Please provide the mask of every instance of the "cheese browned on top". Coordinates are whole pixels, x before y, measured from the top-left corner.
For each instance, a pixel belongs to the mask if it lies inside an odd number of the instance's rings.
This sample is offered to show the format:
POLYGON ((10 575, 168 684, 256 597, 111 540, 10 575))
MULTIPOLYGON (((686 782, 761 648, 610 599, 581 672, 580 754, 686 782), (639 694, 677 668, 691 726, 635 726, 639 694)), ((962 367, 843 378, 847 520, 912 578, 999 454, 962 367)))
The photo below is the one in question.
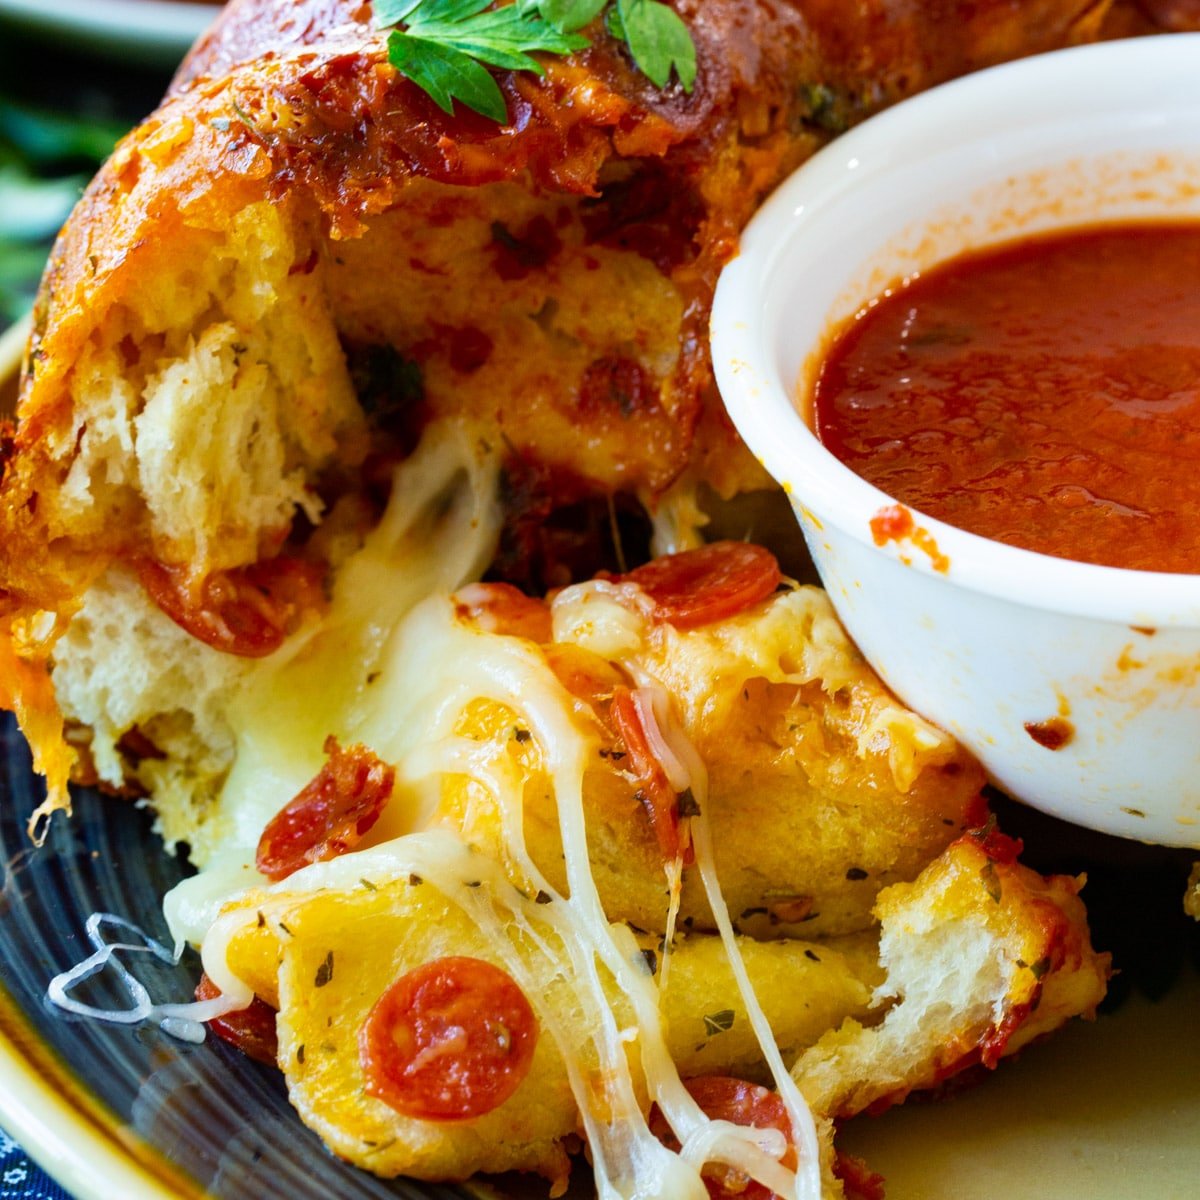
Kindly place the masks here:
MULTIPOLYGON (((312 519, 370 447, 343 351, 386 344, 426 368, 424 403, 431 414, 483 409, 514 456, 580 477, 556 487, 657 496, 693 464, 722 493, 764 482, 713 406, 704 334, 712 285, 743 224, 768 188, 839 128, 904 95, 974 67, 1063 44, 1090 31, 1099 6, 1074 0, 976 4, 965 18, 955 3, 684 4, 701 64, 693 94, 654 89, 599 27, 591 51, 547 66, 546 76, 503 76, 513 124, 502 129, 471 114, 448 117, 390 66, 369 5, 350 1, 233 3, 180 76, 171 98, 117 149, 68 224, 44 281, 2 506, 6 612, 69 611, 113 559, 140 553, 199 572, 251 562, 274 549, 299 510, 312 519), (242 433, 238 452, 203 422, 219 394, 225 438, 242 433)), ((394 437, 421 414, 387 414, 394 437)))

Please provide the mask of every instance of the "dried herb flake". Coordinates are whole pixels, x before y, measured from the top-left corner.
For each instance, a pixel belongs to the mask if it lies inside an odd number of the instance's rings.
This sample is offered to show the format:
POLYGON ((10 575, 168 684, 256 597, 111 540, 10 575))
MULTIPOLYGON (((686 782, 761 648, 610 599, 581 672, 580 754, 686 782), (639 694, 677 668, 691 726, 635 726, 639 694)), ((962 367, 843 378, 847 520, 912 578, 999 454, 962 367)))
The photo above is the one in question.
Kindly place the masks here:
POLYGON ((735 1017, 734 1009, 726 1009, 703 1015, 703 1021, 706 1034, 712 1036, 731 1030, 735 1017))
POLYGON ((331 949, 317 970, 314 981, 315 988, 321 988, 325 986, 332 980, 333 975, 334 953, 331 949))
POLYGON ((1002 896, 1002 887, 993 862, 989 860, 980 870, 980 876, 989 895, 995 903, 1000 903, 1002 896))

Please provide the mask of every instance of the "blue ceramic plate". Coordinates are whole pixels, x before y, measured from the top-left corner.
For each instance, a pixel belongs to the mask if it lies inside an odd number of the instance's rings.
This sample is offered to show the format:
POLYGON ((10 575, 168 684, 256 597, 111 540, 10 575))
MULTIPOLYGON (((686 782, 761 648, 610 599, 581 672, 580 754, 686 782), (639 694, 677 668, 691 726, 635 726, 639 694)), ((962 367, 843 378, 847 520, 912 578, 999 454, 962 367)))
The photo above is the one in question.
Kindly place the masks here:
MULTIPOLYGON (((155 937, 169 942, 157 899, 184 875, 179 861, 164 854, 147 810, 79 790, 72 819, 55 818, 45 846, 32 850, 23 823, 43 793, 11 717, 0 718, 0 861, 5 864, 0 903, 0 1030, 76 1110, 78 1119, 100 1124, 129 1158, 140 1162, 161 1186, 145 1196, 189 1194, 201 1190, 218 1200, 258 1200, 281 1195, 293 1200, 385 1200, 397 1197, 463 1197, 459 1189, 383 1182, 335 1160, 292 1113, 280 1073, 249 1060, 212 1037, 200 1047, 177 1041, 155 1028, 106 1024, 62 1013, 44 1000, 48 980, 89 956, 84 924, 93 911, 119 914, 155 937)), ((149 954, 129 963, 155 998, 187 1001, 199 975, 198 961, 189 953, 178 965, 157 964, 149 954)), ((79 997, 100 1006, 128 1007, 128 995, 110 971, 81 986, 79 997)), ((24 1142, 20 1113, 11 1121, 12 1092, 0 1101, 0 1118, 24 1142)), ((113 1197, 104 1165, 94 1161, 92 1195, 113 1197)), ((54 1152, 31 1143, 30 1150, 52 1174, 62 1174, 54 1152)))

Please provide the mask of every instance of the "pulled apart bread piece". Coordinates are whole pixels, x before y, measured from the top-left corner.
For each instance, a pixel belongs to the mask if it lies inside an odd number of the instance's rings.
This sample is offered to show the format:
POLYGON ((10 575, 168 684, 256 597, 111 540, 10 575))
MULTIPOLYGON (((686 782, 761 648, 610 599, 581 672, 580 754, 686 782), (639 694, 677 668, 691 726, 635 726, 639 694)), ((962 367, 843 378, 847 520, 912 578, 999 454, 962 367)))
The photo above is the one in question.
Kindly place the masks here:
MULTIPOLYGON (((205 952, 206 967, 234 972, 279 1011, 278 1060, 297 1110, 341 1156, 379 1173, 442 1179, 508 1169, 534 1170, 560 1180, 566 1173, 579 1119, 563 1054, 579 1054, 574 1070, 602 1071, 577 1015, 578 995, 554 974, 570 956, 555 940, 564 936, 545 905, 512 892, 472 856, 458 863, 465 875, 443 874, 447 851, 434 834, 410 840, 402 864, 392 848, 361 851, 329 868, 312 867, 268 892, 247 894, 220 921, 222 956, 205 952), (478 1120, 450 1124, 405 1113, 373 1096, 361 1033, 389 986, 431 963, 451 963, 464 955, 482 958, 525 982, 545 1036, 512 1096, 478 1120)), ((822 1130, 822 1161, 834 1162, 828 1120, 899 1102, 910 1090, 934 1086, 969 1065, 995 1066, 999 1059, 1099 1003, 1107 980, 1108 957, 1091 952, 1075 880, 1044 879, 1012 862, 1013 844, 991 830, 979 830, 954 842, 911 884, 896 884, 879 895, 879 934, 812 940, 739 941, 739 949, 754 990, 822 1130)), ((657 979, 669 1053, 686 1084, 712 1077, 764 1080, 761 1054, 718 936, 694 933, 676 939, 666 959, 640 941, 626 940, 631 967, 657 979)), ((636 1014, 612 977, 604 976, 602 993, 622 1024, 636 1025, 636 1014)), ((637 1066, 638 1041, 626 1045, 642 1107, 656 1092, 637 1066)), ((841 1194, 828 1179, 825 1194, 841 1194)))
MULTIPOLYGON (((398 874, 379 854, 366 850, 359 855, 366 879, 391 878, 375 887, 282 890, 245 897, 247 924, 230 945, 226 961, 279 1010, 279 1060, 298 1111, 340 1155, 381 1174, 438 1179, 465 1178, 480 1171, 533 1170, 563 1179, 571 1166, 565 1150, 575 1141, 580 1119, 558 1038, 577 1048, 588 1031, 570 1027, 567 1009, 576 1002, 561 982, 556 987, 527 947, 516 947, 531 975, 539 975, 549 990, 537 1003, 542 1033, 528 1070, 508 1100, 475 1120, 450 1123, 411 1116, 370 1095, 359 1049, 359 1035, 377 1001, 396 980, 431 963, 472 955, 508 972, 513 950, 484 936, 456 888, 444 895, 438 881, 398 874), (330 982, 316 992, 311 985, 333 950, 330 982)), ((662 975, 662 960, 630 942, 638 971, 658 973, 668 1024, 667 1046, 683 1075, 761 1075, 761 1057, 718 940, 710 935, 681 936, 671 952, 669 974, 662 975)), ((798 941, 744 942, 743 953, 781 1045, 798 1052, 849 1015, 868 1019, 877 972, 871 939, 849 940, 844 953, 837 945, 798 941)), ((525 922, 550 944, 559 935, 551 918, 513 898, 525 922)), ((625 1024, 635 1020, 611 977, 604 978, 604 996, 625 1024)), ((637 1078, 639 1103, 648 1108, 646 1081, 637 1078)), ((480 903, 508 905, 508 897, 491 894, 480 903)), ((636 1077, 636 1045, 627 1046, 636 1077)), ((597 1070, 595 1059, 576 1069, 597 1070)), ((427 839, 414 853, 437 843, 427 839)))
POLYGON ((1091 1012, 1105 993, 1109 957, 1095 954, 1089 944, 1084 909, 1077 897, 1081 881, 1064 876, 1043 878, 1016 862, 1021 844, 986 826, 958 840, 912 884, 894 886, 879 898, 880 961, 888 974, 875 999, 892 1005, 881 1023, 866 1029, 852 1018, 799 1057, 792 1072, 817 1111, 844 1118, 867 1109, 875 1112, 902 1101, 913 1090, 933 1087, 962 1070, 979 1065, 993 1069, 1001 1057, 1058 1028, 1071 1015, 1091 1012))
MULTIPOLYGON (((351 729, 395 767, 394 779, 373 783, 375 752, 329 743, 330 761, 292 803, 245 826, 263 830, 255 847, 230 840, 204 874, 175 890, 167 910, 201 946, 211 989, 248 1008, 224 1017, 223 1032, 239 1045, 266 1020, 297 1111, 341 1156, 378 1173, 442 1179, 513 1169, 538 1171, 563 1184, 580 1134, 606 1187, 628 1188, 662 1174, 666 1196, 690 1185, 680 1161, 712 1180, 741 1172, 785 1194, 840 1195, 831 1123, 1011 1052, 1073 1016, 1090 1014, 1105 992, 1109 959, 1091 949, 1076 879, 1041 877, 1015 863, 1019 848, 987 819, 977 767, 947 738, 890 698, 838 628, 823 592, 781 580, 768 553, 754 546, 717 542, 608 579, 572 585, 544 604, 502 584, 479 584, 419 603, 401 622, 374 670, 377 708, 351 729), (472 1076, 479 1042, 506 1045, 497 1071, 511 1086, 442 1102, 446 1080, 472 1076), (739 1126, 775 1120, 787 1136, 767 1161, 703 1123, 701 1114, 739 1126), (482 961, 528 998, 529 1053, 516 1054, 502 982, 472 984, 482 961), (250 879, 249 857, 276 884, 227 896, 230 878, 250 879), (442 988, 456 995, 453 1021, 429 997, 442 988), (449 664, 431 686, 419 680, 429 662, 449 664), (380 1012, 387 1013, 386 1054, 376 1049, 380 1012), (787 1102, 761 1086, 798 1087, 787 1102), (702 1150, 664 1160, 662 1146, 702 1150)), ((245 804, 227 787, 220 806, 245 804)))
POLYGON ((0 617, 6 630, 4 686, 52 783, 51 805, 65 805, 67 767, 117 788, 151 750, 172 764, 168 786, 202 804, 232 765, 233 735, 221 712, 250 669, 321 603, 343 545, 377 521, 393 465, 435 418, 469 421, 497 459, 505 509, 486 556, 495 573, 539 589, 617 565, 609 512, 627 516, 626 540, 645 554, 653 514, 659 552, 695 542, 699 485, 725 496, 768 483, 730 429, 712 389, 705 333, 714 279, 756 204, 783 175, 846 125, 903 96, 973 68, 1095 36, 1108 5, 1085 0, 959 3, 681 3, 699 65, 694 89, 655 88, 599 20, 583 53, 499 78, 511 121, 502 127, 460 108, 452 117, 391 66, 371 5, 354 0, 236 0, 181 71, 169 100, 118 147, 65 227, 43 282, 14 437, 5 441, 0 489, 0 617), (145 676, 137 662, 169 661, 172 671, 145 676), (77 729, 66 749, 58 717, 77 729))
POLYGON ((165 899, 174 934, 203 948, 205 1020, 283 1070, 298 1112, 340 1156, 379 1174, 457 1180, 478 1171, 537 1170, 561 1184, 582 1138, 603 1195, 700 1198, 755 1189, 802 1200, 875 1185, 831 1150, 831 1122, 1006 1053, 1099 1001, 1108 963, 1090 947, 1074 881, 1032 876, 988 823, 980 770, 950 738, 898 704, 846 639, 822 593, 784 578, 771 551, 746 542, 702 542, 708 507, 770 485, 730 427, 712 387, 705 334, 714 281, 755 205, 783 175, 853 120, 962 71, 1097 36, 1110 6, 1102 1, 677 1, 699 64, 694 89, 653 86, 608 22, 592 21, 586 51, 499 77, 509 123, 444 111, 392 66, 371 5, 353 0, 233 0, 157 112, 118 146, 60 237, 39 298, 16 425, 0 443, 0 704, 15 709, 50 789, 38 819, 68 805, 67 777, 150 799, 167 843, 186 843, 200 871, 165 899))

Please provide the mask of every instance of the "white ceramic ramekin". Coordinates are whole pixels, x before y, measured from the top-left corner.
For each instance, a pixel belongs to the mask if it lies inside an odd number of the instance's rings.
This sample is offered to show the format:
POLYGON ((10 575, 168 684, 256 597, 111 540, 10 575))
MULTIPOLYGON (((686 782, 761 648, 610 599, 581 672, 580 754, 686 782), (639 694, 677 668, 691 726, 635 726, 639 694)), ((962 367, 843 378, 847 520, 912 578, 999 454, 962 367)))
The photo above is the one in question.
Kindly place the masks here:
POLYGON ((876 546, 869 522, 892 499, 849 471, 817 442, 803 416, 812 375, 835 328, 894 281, 961 252, 1035 232, 1126 219, 1200 219, 1200 35, 1173 35, 1064 51, 983 72, 899 105, 834 142, 786 181, 753 220, 717 288, 712 320, 714 366, 727 407, 743 438, 789 494, 822 578, 849 633, 897 695, 971 747, 1000 788, 1038 807, 1089 827, 1148 841, 1200 846, 1200 578, 1084 565, 1001 545, 916 513, 914 536, 876 546))

